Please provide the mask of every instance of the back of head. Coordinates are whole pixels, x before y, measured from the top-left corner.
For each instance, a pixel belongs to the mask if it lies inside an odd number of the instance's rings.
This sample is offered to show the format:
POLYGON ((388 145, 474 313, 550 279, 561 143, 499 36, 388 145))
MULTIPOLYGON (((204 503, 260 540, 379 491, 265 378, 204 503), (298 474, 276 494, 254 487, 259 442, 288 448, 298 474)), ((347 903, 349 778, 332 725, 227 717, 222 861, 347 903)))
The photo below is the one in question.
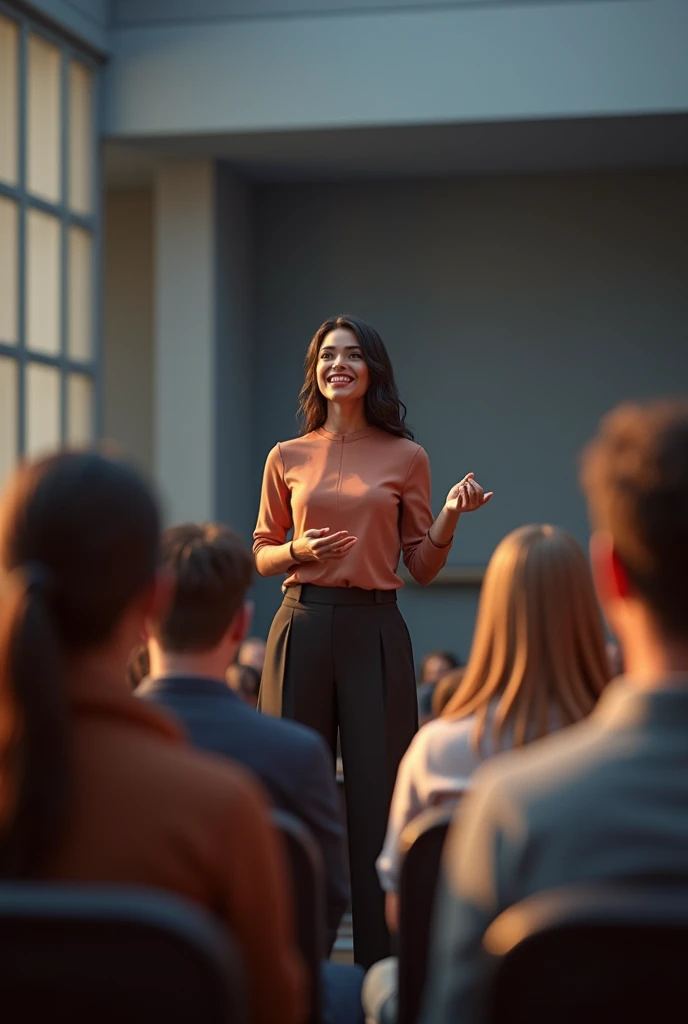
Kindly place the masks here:
POLYGON ((627 404, 620 406, 603 419, 597 435, 583 455, 582 480, 595 526, 608 532, 613 539, 615 549, 635 590, 645 601, 661 631, 668 637, 685 638, 688 628, 688 438, 688 403, 684 401, 664 401, 645 405, 627 404))
POLYGON ((472 650, 460 687, 445 709, 445 715, 460 718, 475 714, 474 745, 479 750, 490 716, 496 748, 501 745, 508 729, 515 747, 548 733, 554 720, 563 725, 583 719, 591 710, 610 675, 605 648, 604 631, 588 565, 582 549, 570 535, 557 527, 532 525, 515 530, 500 543, 489 562, 482 588, 472 650))
POLYGON ((176 584, 172 603, 164 619, 152 625, 152 633, 163 651, 178 654, 200 653, 212 650, 220 643, 237 612, 242 606, 253 579, 253 559, 238 535, 222 525, 186 523, 172 527, 165 531, 162 542, 162 564, 173 574, 176 584))
POLYGON ((0 607, 0 687, 2 784, 8 794, 0 822, 0 877, 33 877, 58 843, 69 809, 71 794, 66 689, 68 669, 74 658, 107 642, 129 605, 153 582, 157 568, 160 528, 157 502, 144 482, 132 468, 94 452, 68 452, 21 467, 12 479, 0 505, 0 565, 4 583, 0 607))

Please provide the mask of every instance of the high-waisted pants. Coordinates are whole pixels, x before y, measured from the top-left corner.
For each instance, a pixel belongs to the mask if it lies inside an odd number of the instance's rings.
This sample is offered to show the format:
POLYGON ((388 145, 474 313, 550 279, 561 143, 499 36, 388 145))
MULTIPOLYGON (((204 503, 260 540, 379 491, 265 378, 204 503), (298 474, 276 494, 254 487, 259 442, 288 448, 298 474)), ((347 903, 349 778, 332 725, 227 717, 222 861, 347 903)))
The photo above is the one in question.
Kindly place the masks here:
POLYGON ((382 848, 397 768, 417 728, 417 702, 412 648, 408 630, 396 604, 396 591, 368 591, 356 588, 327 588, 306 584, 288 588, 270 630, 262 679, 259 706, 262 712, 295 720, 318 731, 327 741, 335 761, 338 729, 340 734, 348 827, 355 961, 365 967, 389 955, 389 938, 384 919, 384 900, 374 864, 382 848))

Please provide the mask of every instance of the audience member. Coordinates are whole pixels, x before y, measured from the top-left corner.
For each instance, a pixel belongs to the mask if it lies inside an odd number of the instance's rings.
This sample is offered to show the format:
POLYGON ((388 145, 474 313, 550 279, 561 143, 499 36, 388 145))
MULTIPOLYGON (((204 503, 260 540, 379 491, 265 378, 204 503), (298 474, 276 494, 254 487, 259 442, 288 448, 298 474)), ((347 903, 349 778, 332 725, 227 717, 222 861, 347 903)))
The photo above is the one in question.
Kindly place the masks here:
POLYGON ((445 650, 440 650, 427 653, 421 663, 417 690, 419 719, 421 726, 432 717, 432 699, 437 683, 454 668, 460 667, 461 663, 455 655, 445 650))
POLYGON ((487 983, 481 945, 486 928, 507 906, 537 892, 570 884, 684 877, 688 858, 688 497, 688 403, 657 403, 645 406, 623 405, 603 420, 598 435, 584 454, 582 479, 595 529, 591 543, 591 556, 598 595, 610 625, 620 643, 628 675, 611 683, 588 720, 517 755, 507 754, 481 769, 448 840, 431 967, 432 975, 423 1015, 426 1024, 472 1023, 484 1020, 487 983))
POLYGON ((239 649, 237 660, 238 664, 247 666, 255 670, 261 678, 265 660, 266 647, 266 643, 262 638, 256 637, 250 637, 243 641, 239 649))
MULTIPOLYGON (((253 559, 237 535, 223 526, 187 524, 167 529, 162 542, 162 564, 176 584, 171 604, 165 614, 149 622, 150 678, 140 687, 137 695, 174 713, 183 723, 195 746, 234 759, 255 773, 265 785, 276 806, 297 816, 305 823, 321 849, 326 876, 327 898, 326 945, 322 957, 329 956, 349 896, 340 808, 329 750, 319 735, 302 725, 254 713, 234 694, 225 681, 228 666, 232 664, 250 623, 250 608, 246 603, 246 593, 252 581, 253 559)), ((361 1017, 360 992, 362 977, 360 969, 326 962, 323 969, 327 1019, 351 1023, 361 1017)))
POLYGON ((171 592, 167 578, 158 573, 159 513, 153 496, 134 470, 97 454, 73 452, 22 466, 15 474, 0 506, 0 566, 5 576, 0 614, 0 878, 93 883, 123 883, 169 890, 211 909, 232 930, 244 957, 251 1022, 300 1022, 305 1006, 305 977, 294 945, 285 866, 260 788, 243 769, 187 748, 177 728, 165 716, 132 696, 126 681, 127 660, 149 616, 160 617, 171 592))
POLYGON ((247 704, 253 708, 257 708, 260 683, 260 676, 257 670, 251 666, 235 662, 227 670, 225 676, 227 685, 247 704))
POLYGON ((439 718, 442 714, 447 704, 459 687, 465 674, 465 668, 456 668, 443 677, 436 685, 432 700, 432 718, 439 718))
MULTIPOLYGON (((442 717, 419 730, 402 761, 397 778, 384 847, 377 864, 381 883, 387 894, 387 914, 390 930, 397 929, 401 834, 406 825, 426 807, 458 800, 470 785, 477 766, 501 750, 521 746, 586 717, 593 708, 610 675, 605 650, 604 631, 586 558, 578 543, 564 531, 554 526, 526 526, 512 532, 497 547, 487 569, 481 594, 471 654, 459 688, 447 704, 442 717)), ((378 1018, 386 1002, 385 1018, 392 1016, 396 989, 396 960, 392 958, 374 965, 365 984, 366 1016, 378 1018)))

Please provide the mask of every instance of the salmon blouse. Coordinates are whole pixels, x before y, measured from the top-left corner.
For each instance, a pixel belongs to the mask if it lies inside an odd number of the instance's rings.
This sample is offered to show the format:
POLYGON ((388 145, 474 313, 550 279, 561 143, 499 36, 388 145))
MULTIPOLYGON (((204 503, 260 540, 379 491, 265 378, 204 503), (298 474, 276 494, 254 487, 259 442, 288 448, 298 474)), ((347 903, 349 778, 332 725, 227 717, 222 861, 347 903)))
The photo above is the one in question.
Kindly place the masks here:
POLYGON ((396 590, 404 584, 397 572, 400 556, 416 582, 428 585, 445 564, 452 542, 440 548, 430 538, 429 531, 434 521, 430 503, 430 469, 428 455, 420 445, 374 427, 346 435, 333 434, 323 428, 275 446, 267 457, 253 548, 257 570, 263 577, 287 573, 286 586, 308 583, 326 587, 354 587, 370 590, 396 590), (345 530, 358 539, 352 550, 341 560, 294 562, 287 539, 292 528, 295 540, 308 530, 329 527, 332 533, 345 530))

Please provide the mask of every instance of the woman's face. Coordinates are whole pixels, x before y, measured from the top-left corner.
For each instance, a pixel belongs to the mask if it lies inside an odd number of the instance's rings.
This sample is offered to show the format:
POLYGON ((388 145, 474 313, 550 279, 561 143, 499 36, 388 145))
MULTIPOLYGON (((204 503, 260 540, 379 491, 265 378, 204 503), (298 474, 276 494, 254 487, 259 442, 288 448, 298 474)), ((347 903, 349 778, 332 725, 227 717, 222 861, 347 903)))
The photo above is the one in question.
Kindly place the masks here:
POLYGON ((363 399, 368 389, 370 381, 370 374, 355 334, 347 328, 336 328, 326 335, 319 350, 316 373, 319 390, 328 401, 344 403, 354 402, 363 399))

